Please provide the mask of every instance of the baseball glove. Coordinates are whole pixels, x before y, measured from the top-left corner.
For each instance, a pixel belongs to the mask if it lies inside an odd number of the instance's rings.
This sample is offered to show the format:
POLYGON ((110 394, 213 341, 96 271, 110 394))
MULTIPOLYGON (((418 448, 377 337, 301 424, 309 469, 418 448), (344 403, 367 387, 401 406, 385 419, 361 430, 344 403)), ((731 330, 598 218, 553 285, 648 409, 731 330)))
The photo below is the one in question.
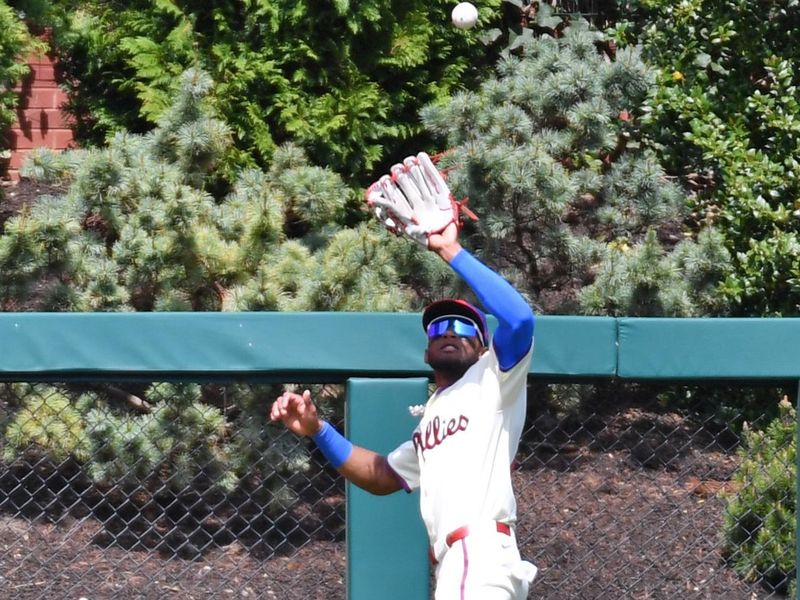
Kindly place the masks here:
POLYGON ((391 167, 391 175, 385 175, 367 189, 366 194, 367 202, 386 229, 397 234, 405 234, 427 249, 429 236, 442 231, 451 223, 455 223, 461 228, 460 212, 467 209, 455 200, 444 179, 427 154, 423 152, 406 158, 402 164, 396 164, 391 167))

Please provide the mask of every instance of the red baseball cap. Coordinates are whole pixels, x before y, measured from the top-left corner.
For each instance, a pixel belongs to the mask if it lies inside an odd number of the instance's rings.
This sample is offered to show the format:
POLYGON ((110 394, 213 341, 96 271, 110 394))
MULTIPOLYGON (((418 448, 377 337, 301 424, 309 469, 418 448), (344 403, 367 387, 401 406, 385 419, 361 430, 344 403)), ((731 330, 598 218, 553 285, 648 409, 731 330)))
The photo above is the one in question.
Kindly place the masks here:
POLYGON ((423 329, 427 331, 428 325, 437 318, 451 315, 464 317, 474 322, 479 328, 486 346, 489 339, 487 321, 484 312, 465 300, 454 298, 449 298, 436 301, 430 304, 424 309, 422 317, 422 323, 423 329))

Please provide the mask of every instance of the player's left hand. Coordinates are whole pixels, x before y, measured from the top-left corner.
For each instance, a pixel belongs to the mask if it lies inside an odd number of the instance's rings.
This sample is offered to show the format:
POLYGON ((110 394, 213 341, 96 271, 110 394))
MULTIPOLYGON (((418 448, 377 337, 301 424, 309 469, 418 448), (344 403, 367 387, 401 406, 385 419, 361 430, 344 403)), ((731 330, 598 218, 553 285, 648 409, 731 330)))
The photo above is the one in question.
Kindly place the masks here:
POLYGON ((273 422, 281 421, 293 432, 297 434, 310 437, 318 433, 322 427, 322 423, 317 413, 316 407, 311 399, 310 391, 305 390, 302 395, 292 392, 285 392, 275 400, 270 411, 270 418, 273 422))

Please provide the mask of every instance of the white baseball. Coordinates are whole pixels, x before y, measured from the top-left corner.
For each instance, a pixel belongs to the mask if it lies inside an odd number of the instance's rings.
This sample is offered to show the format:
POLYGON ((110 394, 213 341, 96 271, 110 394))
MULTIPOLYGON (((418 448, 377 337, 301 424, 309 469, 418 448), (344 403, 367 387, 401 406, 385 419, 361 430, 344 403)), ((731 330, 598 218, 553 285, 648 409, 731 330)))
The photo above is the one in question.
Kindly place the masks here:
POLYGON ((451 17, 453 25, 462 29, 468 29, 472 27, 476 24, 478 17, 478 10, 471 2, 461 2, 452 9, 451 17))

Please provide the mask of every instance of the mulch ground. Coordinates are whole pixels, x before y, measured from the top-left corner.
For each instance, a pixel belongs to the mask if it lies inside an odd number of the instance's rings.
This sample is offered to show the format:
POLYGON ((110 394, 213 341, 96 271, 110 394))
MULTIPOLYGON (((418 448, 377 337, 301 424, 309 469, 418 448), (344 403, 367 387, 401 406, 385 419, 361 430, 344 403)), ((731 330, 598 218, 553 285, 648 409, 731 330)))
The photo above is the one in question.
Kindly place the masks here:
POLYGON ((3 182, 0 200, 0 233, 6 220, 12 216, 19 213, 26 205, 29 207, 33 205, 39 197, 46 195, 52 195, 56 196, 64 192, 64 188, 61 186, 37 183, 26 179, 22 179, 17 183, 3 182))
MULTIPOLYGON (((550 467, 527 460, 515 474, 520 520, 518 532, 522 554, 537 564, 541 572, 528 598, 546 600, 702 600, 762 600, 782 597, 759 585, 743 582, 722 558, 719 535, 723 502, 720 495, 728 480, 715 478, 730 473, 736 460, 729 454, 712 451, 689 451, 680 464, 658 470, 634 464, 628 452, 594 452, 582 450, 567 459, 573 466, 565 470, 562 463, 550 467)), ((95 519, 65 516, 54 522, 23 519, 6 515, 0 517, 0 591, 0 597, 24 600, 64 598, 111 599, 118 600, 176 598, 194 600, 218 598, 345 599, 345 548, 342 528, 343 498, 337 496, 326 499, 335 509, 338 532, 331 540, 312 535, 296 540, 274 553, 247 537, 213 549, 190 561, 151 550, 126 549, 104 541, 103 525, 95 519)), ((313 512, 309 507, 299 507, 299 512, 313 512)))

